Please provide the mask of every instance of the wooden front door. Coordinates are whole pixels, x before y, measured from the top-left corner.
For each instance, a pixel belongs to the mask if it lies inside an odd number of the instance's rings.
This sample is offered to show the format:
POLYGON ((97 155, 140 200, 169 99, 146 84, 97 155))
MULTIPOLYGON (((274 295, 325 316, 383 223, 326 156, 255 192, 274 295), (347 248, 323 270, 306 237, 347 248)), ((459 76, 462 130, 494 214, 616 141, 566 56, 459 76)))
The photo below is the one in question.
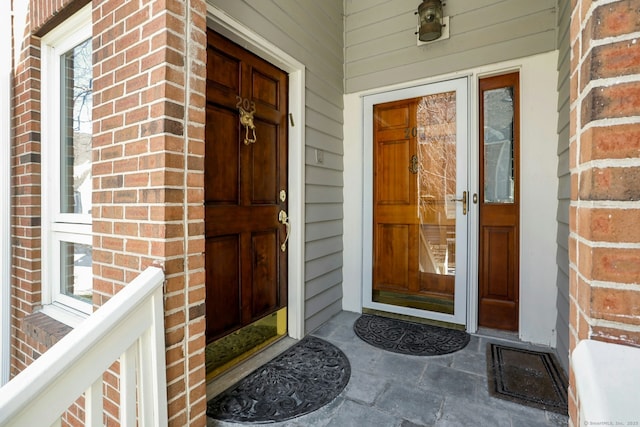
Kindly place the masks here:
POLYGON ((463 324, 466 320, 466 215, 468 207, 466 180, 466 78, 426 86, 414 97, 372 104, 373 206, 373 243, 372 302, 370 308, 395 311, 391 306, 402 307, 395 312, 463 324))
POLYGON ((209 30, 207 52, 207 90, 204 180, 205 194, 205 246, 207 342, 211 342, 286 306, 287 296, 287 247, 286 243, 287 181, 287 74, 225 38, 209 30))
POLYGON ((479 136, 480 147, 479 248, 479 325, 492 328, 514 331, 518 331, 519 293, 519 106, 519 77, 518 73, 480 79, 480 129, 479 136))

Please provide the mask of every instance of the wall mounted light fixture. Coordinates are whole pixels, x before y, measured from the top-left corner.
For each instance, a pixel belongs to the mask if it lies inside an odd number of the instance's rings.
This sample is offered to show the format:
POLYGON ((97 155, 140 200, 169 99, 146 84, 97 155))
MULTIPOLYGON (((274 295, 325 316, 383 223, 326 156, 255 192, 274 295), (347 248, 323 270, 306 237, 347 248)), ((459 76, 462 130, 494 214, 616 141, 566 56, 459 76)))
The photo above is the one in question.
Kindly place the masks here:
POLYGON ((428 42, 433 41, 441 37, 443 30, 443 7, 442 0, 423 0, 421 4, 418 6, 418 10, 416 13, 418 16, 418 39, 422 42, 428 42))

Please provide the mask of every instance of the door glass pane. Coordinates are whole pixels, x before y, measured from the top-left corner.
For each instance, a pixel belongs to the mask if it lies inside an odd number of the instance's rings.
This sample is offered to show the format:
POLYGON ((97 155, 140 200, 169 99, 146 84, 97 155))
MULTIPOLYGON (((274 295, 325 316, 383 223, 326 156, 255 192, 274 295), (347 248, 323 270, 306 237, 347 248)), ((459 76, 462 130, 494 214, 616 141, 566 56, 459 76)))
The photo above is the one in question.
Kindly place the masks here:
POLYGON ((434 302, 431 310, 451 314, 453 310, 456 263, 455 257, 456 195, 456 91, 423 96, 417 106, 418 139, 417 150, 419 167, 417 177, 419 233, 419 248, 420 294, 434 302))
POLYGON ((484 111, 484 203, 514 203, 513 131, 514 118, 513 97, 513 87, 505 87, 496 89, 484 91, 483 101, 484 111))
POLYGON ((68 242, 60 242, 60 246, 61 254, 60 258, 61 284, 60 290, 61 294, 75 298, 88 303, 92 303, 92 249, 90 245, 68 242))
POLYGON ((91 153, 92 131, 92 53, 91 38, 62 55, 61 60, 61 161, 60 180, 61 188, 60 213, 67 213, 90 214, 91 204, 91 153))

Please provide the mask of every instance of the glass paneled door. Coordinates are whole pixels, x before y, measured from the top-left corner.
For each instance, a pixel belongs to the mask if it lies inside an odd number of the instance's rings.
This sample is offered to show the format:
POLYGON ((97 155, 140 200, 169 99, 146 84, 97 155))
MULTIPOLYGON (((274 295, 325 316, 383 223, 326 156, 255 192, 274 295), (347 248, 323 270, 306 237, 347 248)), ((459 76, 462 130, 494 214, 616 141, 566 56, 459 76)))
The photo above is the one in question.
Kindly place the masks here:
POLYGON ((365 241, 365 248, 371 248, 371 264, 367 265, 368 256, 365 252, 365 283, 363 307, 466 325, 467 267, 467 216, 469 205, 467 183, 467 79, 464 78, 366 97, 364 103, 366 152, 365 157, 370 159, 370 189, 365 188, 365 197, 370 197, 371 211, 365 222, 370 229, 370 245, 365 241))

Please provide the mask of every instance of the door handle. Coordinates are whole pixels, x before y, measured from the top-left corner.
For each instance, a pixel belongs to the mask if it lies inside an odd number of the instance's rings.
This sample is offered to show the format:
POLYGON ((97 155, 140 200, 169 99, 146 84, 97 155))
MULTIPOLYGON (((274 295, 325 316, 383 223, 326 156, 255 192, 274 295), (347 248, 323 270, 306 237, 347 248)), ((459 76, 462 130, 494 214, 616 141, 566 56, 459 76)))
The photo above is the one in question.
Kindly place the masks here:
POLYGON ((281 245, 280 248, 282 252, 285 252, 287 248, 287 243, 289 238, 290 232, 290 226, 289 219, 287 214, 284 210, 280 210, 278 218, 278 221, 286 227, 286 236, 284 241, 281 245))
POLYGON ((463 193, 462 198, 458 199, 452 199, 452 201, 462 202, 463 204, 463 215, 466 215, 467 213, 467 195, 468 197, 467 191, 463 191, 463 193))

